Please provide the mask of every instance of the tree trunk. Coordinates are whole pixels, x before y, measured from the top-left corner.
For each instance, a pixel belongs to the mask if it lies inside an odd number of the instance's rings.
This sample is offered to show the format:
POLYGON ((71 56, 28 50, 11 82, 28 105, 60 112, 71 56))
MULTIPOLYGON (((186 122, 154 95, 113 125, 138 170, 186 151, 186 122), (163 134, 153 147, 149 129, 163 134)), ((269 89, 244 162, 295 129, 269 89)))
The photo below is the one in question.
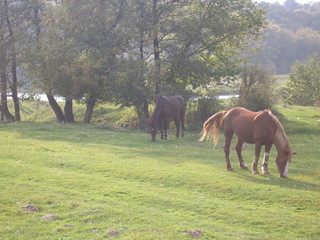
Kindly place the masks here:
POLYGON ((86 123, 90 123, 92 116, 95 104, 97 100, 95 91, 93 89, 90 94, 90 96, 88 100, 86 102, 86 110, 83 122, 86 123))
POLYGON ((14 121, 15 120, 14 116, 10 113, 7 103, 7 85, 6 76, 5 74, 1 74, 1 111, 3 115, 6 119, 10 121, 14 121))
POLYGON ((65 117, 62 110, 54 98, 53 95, 49 94, 46 94, 50 105, 52 108, 56 116, 58 122, 61 123, 65 122, 65 117))
POLYGON ((143 112, 146 119, 148 119, 150 117, 148 107, 149 103, 148 105, 148 101, 144 101, 143 106, 143 112))
POLYGON ((65 118, 65 122, 68 123, 75 123, 74 119, 73 110, 73 101, 72 99, 68 99, 68 101, 66 98, 64 110, 65 118))
POLYGON ((7 0, 3 1, 4 7, 4 14, 0 14, 0 25, 1 23, 0 31, 1 35, 0 36, 0 44, 1 42, 0 49, 0 73, 1 103, 1 112, 2 116, 6 118, 10 121, 15 121, 14 117, 10 112, 8 108, 7 101, 7 77, 6 73, 7 57, 7 47, 8 47, 4 38, 5 30, 4 28, 7 17, 6 16, 8 15, 7 10, 8 5, 7 0))
POLYGON ((153 32, 154 36, 153 45, 154 61, 155 67, 154 72, 155 86, 155 90, 156 96, 160 94, 161 92, 161 85, 160 80, 161 82, 160 73, 160 55, 159 36, 159 17, 158 8, 157 3, 158 5, 158 0, 153 0, 152 15, 153 13, 153 32))
POLYGON ((138 108, 138 106, 136 106, 136 110, 138 117, 139 122, 139 126, 142 130, 143 129, 146 127, 147 121, 147 120, 149 117, 148 105, 149 105, 147 100, 145 100, 142 105, 141 104, 138 108))
POLYGON ((84 118, 84 123, 90 123, 93 113, 94 105, 95 107, 96 100, 91 100, 93 101, 88 101, 86 105, 87 105, 87 106, 84 118))
POLYGON ((12 94, 12 98, 14 103, 15 115, 15 119, 16 121, 20 121, 20 108, 18 95, 17 88, 17 67, 16 54, 17 56, 16 49, 16 43, 12 26, 11 22, 9 18, 8 9, 8 4, 7 0, 4 0, 5 8, 5 15, 7 26, 12 43, 11 44, 11 60, 12 84, 11 82, 10 87, 12 94))
POLYGON ((16 58, 16 54, 15 49, 13 49, 12 56, 12 83, 10 87, 11 89, 13 102, 14 102, 15 115, 15 119, 16 121, 20 121, 21 120, 20 113, 20 106, 18 94, 17 87, 17 69, 16 58))
POLYGON ((2 48, 1 50, 0 48, 0 56, 1 62, 0 71, 1 71, 0 75, 1 101, 1 112, 4 117, 10 121, 14 121, 15 120, 13 115, 10 112, 8 108, 7 101, 7 85, 6 66, 6 49, 2 48))
POLYGON ((10 113, 7 103, 7 81, 5 71, 4 73, 2 72, 6 70, 2 70, 1 77, 1 111, 3 115, 6 119, 10 121, 14 121, 15 120, 14 116, 10 113))

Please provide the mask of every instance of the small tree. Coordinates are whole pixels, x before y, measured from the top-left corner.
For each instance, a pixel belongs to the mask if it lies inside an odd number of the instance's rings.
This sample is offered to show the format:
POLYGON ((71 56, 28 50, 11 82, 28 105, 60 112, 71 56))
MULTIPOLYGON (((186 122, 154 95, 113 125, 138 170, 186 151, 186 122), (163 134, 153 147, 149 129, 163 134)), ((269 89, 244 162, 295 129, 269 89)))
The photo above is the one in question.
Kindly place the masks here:
POLYGON ((308 106, 306 105, 312 106, 310 105, 320 106, 320 56, 314 55, 310 56, 306 62, 297 61, 294 65, 291 72, 289 75, 290 82, 287 84, 286 93, 284 97, 284 101, 289 104, 303 105, 308 106))
POLYGON ((271 109, 276 103, 277 99, 275 87, 275 80, 268 71, 262 68, 257 65, 253 65, 245 67, 241 76, 240 89, 239 93, 238 106, 242 106, 254 111, 257 111, 265 109, 271 109))

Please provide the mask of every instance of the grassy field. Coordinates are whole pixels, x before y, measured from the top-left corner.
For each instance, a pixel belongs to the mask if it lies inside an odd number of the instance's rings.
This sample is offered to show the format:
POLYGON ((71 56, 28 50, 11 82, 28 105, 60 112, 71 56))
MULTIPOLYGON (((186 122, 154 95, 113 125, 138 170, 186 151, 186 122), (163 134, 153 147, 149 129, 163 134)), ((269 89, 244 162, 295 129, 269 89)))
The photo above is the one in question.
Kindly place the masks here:
MULTIPOLYGON (((320 150, 319 146, 320 126, 320 110, 313 108, 291 107, 279 107, 281 118, 294 150, 298 152, 290 166, 288 179, 280 179, 274 161, 277 152, 272 148, 270 159, 270 167, 271 175, 253 175, 248 171, 237 168, 236 154, 232 150, 231 155, 234 172, 224 171, 225 166, 222 136, 219 146, 214 151, 210 143, 198 143, 199 133, 187 133, 184 139, 173 139, 174 134, 172 129, 168 141, 151 142, 149 136, 139 131, 115 129, 100 126, 26 122, 6 124, 0 124, 1 143, 0 178, 0 239, 151 239, 192 239, 192 233, 204 239, 283 239, 320 239, 320 150), (28 204, 38 209, 25 208, 28 204)), ((245 145, 243 153, 246 162, 249 166, 253 158, 253 145, 245 145)))

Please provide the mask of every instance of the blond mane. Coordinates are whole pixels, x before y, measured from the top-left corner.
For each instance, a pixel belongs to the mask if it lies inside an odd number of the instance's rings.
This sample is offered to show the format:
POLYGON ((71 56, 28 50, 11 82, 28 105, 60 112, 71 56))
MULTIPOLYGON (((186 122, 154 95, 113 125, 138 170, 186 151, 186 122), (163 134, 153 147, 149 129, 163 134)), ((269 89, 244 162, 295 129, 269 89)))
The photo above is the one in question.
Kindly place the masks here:
POLYGON ((283 149, 287 148, 291 151, 292 149, 288 138, 285 132, 283 127, 278 119, 270 111, 269 113, 272 118, 276 124, 277 125, 277 129, 276 133, 274 137, 275 145, 281 149, 283 149))

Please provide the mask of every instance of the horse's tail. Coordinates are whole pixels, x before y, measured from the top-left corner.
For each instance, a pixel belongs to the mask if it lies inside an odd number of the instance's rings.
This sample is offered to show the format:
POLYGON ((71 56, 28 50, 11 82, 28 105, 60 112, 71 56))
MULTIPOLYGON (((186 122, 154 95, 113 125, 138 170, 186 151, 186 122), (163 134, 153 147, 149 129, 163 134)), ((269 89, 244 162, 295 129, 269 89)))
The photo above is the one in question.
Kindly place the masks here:
POLYGON ((215 114, 208 119, 206 121, 203 125, 202 135, 199 141, 203 141, 206 137, 207 140, 212 140, 215 147, 218 142, 220 134, 220 130, 222 126, 224 120, 223 118, 227 111, 222 111, 215 114))

